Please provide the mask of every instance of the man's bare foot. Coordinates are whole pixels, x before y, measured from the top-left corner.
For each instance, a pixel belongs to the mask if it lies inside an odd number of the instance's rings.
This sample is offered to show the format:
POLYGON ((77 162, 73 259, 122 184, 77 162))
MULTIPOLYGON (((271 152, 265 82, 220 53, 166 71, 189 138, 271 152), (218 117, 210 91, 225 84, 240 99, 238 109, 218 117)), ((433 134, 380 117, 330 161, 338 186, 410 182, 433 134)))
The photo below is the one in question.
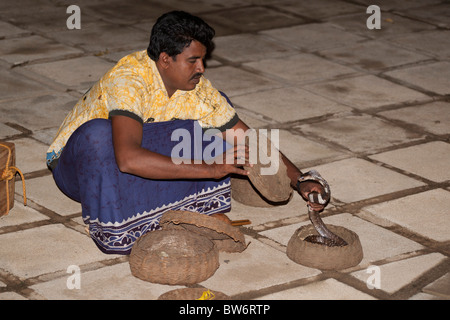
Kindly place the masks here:
POLYGON ((226 222, 226 223, 231 225, 231 220, 223 213, 219 213, 215 214, 211 215, 211 216, 220 220, 226 222))

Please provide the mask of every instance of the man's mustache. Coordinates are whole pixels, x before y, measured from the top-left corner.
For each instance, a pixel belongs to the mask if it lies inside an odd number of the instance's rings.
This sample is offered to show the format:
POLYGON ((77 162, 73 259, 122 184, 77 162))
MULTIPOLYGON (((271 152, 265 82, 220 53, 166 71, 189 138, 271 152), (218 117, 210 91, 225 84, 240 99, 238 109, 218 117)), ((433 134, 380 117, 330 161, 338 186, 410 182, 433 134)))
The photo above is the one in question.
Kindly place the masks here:
POLYGON ((194 75, 191 79, 191 80, 194 79, 199 79, 202 75, 203 77, 203 73, 198 73, 194 74, 194 75))

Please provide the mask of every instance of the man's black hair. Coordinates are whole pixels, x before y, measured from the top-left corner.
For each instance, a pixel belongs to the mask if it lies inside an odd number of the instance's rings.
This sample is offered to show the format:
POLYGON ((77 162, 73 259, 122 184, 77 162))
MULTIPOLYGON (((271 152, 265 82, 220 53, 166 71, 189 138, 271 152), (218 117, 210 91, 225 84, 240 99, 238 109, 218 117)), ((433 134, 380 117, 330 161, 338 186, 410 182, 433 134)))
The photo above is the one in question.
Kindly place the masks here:
POLYGON ((183 11, 173 11, 165 14, 158 18, 152 29, 149 45, 147 51, 150 58, 155 61, 159 60, 160 53, 164 52, 174 58, 183 51, 185 47, 189 46, 192 40, 196 40, 203 44, 206 47, 208 56, 214 48, 214 44, 212 40, 216 31, 200 18, 183 11))

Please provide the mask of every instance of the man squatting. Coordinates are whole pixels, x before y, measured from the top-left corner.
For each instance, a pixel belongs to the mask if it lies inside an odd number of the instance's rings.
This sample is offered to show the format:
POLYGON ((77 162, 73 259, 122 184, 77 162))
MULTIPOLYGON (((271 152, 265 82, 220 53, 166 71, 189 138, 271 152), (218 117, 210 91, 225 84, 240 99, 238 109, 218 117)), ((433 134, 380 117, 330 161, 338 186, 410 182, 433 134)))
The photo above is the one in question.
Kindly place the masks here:
MULTIPOLYGON (((203 75, 205 58, 212 52, 215 31, 201 19, 181 11, 174 11, 162 15, 153 26, 148 49, 125 56, 85 93, 65 119, 47 153, 47 165, 51 170, 57 186, 69 197, 81 203, 83 220, 89 227, 90 236, 102 252, 116 254, 129 254, 133 244, 138 237, 149 231, 158 229, 160 216, 168 210, 185 210, 213 216, 229 222, 225 214, 231 210, 231 193, 230 174, 249 175, 236 160, 241 156, 248 166, 248 149, 239 148, 234 141, 226 141, 226 131, 240 129, 244 131, 250 128, 241 121, 227 96, 213 87, 203 75), (171 150, 177 142, 171 141, 172 131, 182 128, 192 133, 199 127, 203 129, 214 128, 220 130, 223 143, 232 146, 233 161, 200 162, 175 164, 171 159, 171 150)), ((296 185, 301 172, 283 155, 292 186, 306 199, 309 192, 323 192, 322 186, 314 182, 303 182, 296 185)), ((323 209, 323 205, 308 203, 317 210, 323 209)), ((225 157, 225 153, 215 157, 225 157)))

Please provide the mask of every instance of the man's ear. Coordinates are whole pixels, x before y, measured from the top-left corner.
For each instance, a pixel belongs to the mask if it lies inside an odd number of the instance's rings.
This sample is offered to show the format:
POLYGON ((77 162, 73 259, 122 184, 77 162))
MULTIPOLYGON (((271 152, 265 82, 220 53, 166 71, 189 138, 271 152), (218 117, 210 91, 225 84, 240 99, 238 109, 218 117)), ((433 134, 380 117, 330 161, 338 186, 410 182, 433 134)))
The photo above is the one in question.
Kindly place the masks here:
POLYGON ((170 57, 166 52, 161 52, 159 56, 158 62, 159 62, 161 66, 165 69, 167 69, 169 66, 171 58, 170 57))

